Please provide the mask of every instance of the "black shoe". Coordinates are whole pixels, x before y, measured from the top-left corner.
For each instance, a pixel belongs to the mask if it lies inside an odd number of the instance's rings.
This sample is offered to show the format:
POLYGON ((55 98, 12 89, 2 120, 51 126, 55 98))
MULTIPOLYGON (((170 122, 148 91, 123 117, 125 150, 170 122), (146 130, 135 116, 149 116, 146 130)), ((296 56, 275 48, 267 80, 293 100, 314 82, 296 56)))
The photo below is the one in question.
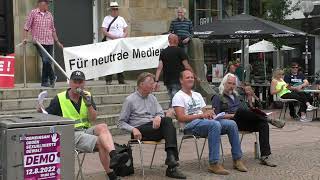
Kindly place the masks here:
POLYGON ((111 172, 107 174, 109 180, 120 180, 122 179, 113 172, 111 172))
POLYGON ((168 155, 165 161, 165 165, 169 166, 167 167, 173 167, 171 168, 178 166, 179 164, 176 160, 175 156, 173 154, 169 154, 171 155, 168 155))
POLYGON ((125 81, 120 81, 117 83, 122 84, 126 84, 125 81))
POLYGON ((167 168, 166 172, 166 176, 169 177, 177 179, 186 179, 186 176, 176 167, 172 168, 167 168))
POLYGON ((56 79, 57 81, 57 76, 55 76, 53 80, 50 80, 50 85, 53 89, 55 87, 56 79))
POLYGON ((277 165, 271 162, 268 156, 263 156, 265 157, 261 157, 260 162, 260 164, 271 167, 276 167, 277 165))
POLYGON ((123 152, 125 153, 116 153, 112 156, 109 158, 111 158, 110 161, 110 169, 114 169, 118 167, 119 165, 124 164, 129 160, 129 156, 127 152, 123 152))
POLYGON ((292 115, 290 115, 292 119, 297 120, 299 120, 301 118, 296 114, 292 115))
POLYGON ((111 85, 112 81, 111 79, 111 81, 107 80, 106 81, 106 85, 111 85))
POLYGON ((50 87, 50 84, 48 83, 41 83, 41 87, 50 87))

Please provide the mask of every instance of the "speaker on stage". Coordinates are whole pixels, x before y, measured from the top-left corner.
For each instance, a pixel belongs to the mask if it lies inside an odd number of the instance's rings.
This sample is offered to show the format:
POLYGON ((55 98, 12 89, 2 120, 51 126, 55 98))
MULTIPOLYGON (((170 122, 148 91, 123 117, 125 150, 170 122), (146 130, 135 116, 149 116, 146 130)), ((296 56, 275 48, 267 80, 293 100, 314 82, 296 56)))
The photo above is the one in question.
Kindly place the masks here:
POLYGON ((14 41, 13 14, 13 0, 0 0, 0 54, 6 54, 13 53, 14 51, 14 41))

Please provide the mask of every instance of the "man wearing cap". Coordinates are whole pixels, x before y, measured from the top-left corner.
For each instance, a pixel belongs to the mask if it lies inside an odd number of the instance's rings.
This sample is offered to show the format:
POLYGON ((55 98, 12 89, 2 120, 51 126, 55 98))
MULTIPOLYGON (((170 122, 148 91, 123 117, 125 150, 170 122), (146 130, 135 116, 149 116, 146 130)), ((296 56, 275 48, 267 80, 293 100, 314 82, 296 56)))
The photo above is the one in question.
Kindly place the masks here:
MULTIPOLYGON (((106 16, 103 21, 102 26, 102 32, 104 36, 105 40, 112 40, 122 38, 126 38, 128 35, 128 26, 124 18, 120 16, 119 15, 119 6, 117 2, 111 2, 110 5, 111 11, 111 15, 106 16)), ((118 73, 117 76, 119 84, 125 84, 123 73, 118 73)), ((112 75, 109 75, 105 77, 106 83, 107 85, 112 83, 112 75)))
MULTIPOLYGON (((118 166, 127 162, 129 157, 128 153, 117 153, 115 150, 113 139, 111 134, 106 124, 99 124, 91 127, 91 122, 95 121, 97 116, 96 107, 90 92, 84 91, 85 81, 85 76, 83 72, 79 71, 74 71, 70 77, 69 87, 67 90, 60 93, 52 99, 49 106, 46 110, 49 114, 51 114, 75 120, 75 145, 77 149, 83 152, 94 152, 95 148, 99 151, 99 155, 101 163, 105 170, 110 180, 116 180, 120 179, 111 169, 117 168, 118 166)), ((40 106, 37 112, 41 112, 40 106)))
MULTIPOLYGON (((27 43, 28 32, 31 31, 33 41, 39 42, 50 55, 52 55, 54 42, 54 40, 61 49, 64 46, 59 42, 58 38, 54 24, 52 14, 48 10, 48 0, 38 0, 38 7, 30 12, 27 18, 24 28, 24 43, 27 43)), ((56 77, 53 70, 51 65, 51 61, 45 52, 36 45, 37 50, 40 55, 42 59, 43 64, 42 69, 42 77, 41 86, 46 87, 50 87, 48 86, 55 87, 56 77)))

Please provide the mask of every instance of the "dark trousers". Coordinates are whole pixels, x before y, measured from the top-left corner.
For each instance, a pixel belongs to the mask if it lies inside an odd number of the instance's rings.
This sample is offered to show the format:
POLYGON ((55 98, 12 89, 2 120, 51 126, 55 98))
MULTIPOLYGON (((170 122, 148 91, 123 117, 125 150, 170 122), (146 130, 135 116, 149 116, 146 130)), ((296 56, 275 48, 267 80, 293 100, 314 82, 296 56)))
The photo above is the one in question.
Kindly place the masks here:
MULTIPOLYGON (((176 130, 172 122, 172 119, 168 117, 165 117, 161 119, 161 121, 160 128, 156 129, 153 128, 153 122, 149 122, 149 123, 136 127, 141 133, 142 135, 142 140, 149 141, 157 141, 163 139, 165 140, 165 149, 166 151, 170 150, 173 152, 176 159, 176 160, 180 159, 178 157, 177 143, 176 130)), ((133 138, 133 134, 131 137, 133 138)))
MULTIPOLYGON (((55 75, 53 69, 51 65, 51 61, 44 51, 43 51, 36 45, 37 50, 40 55, 41 56, 43 65, 42 70, 42 78, 41 83, 43 84, 47 84, 48 82, 48 80, 53 81, 54 81, 55 77, 55 75)), ((42 45, 47 52, 52 56, 53 52, 53 45, 42 45)))
POLYGON ((259 139, 261 156, 267 156, 271 154, 271 152, 269 140, 269 126, 266 117, 264 117, 253 112, 248 110, 238 110, 235 115, 235 120, 238 126, 238 130, 242 131, 259 132, 259 139))
MULTIPOLYGON (((124 84, 124 77, 123 73, 117 73, 117 77, 119 84, 124 84)), ((113 82, 112 81, 112 75, 108 75, 104 77, 106 78, 105 79, 107 83, 113 82)))
MULTIPOLYGON (((281 96, 281 98, 286 99, 295 99, 299 101, 300 105, 299 113, 304 112, 306 112, 307 107, 306 102, 308 101, 306 96, 304 92, 290 92, 292 93, 288 93, 281 96)), ((294 107, 294 103, 290 103, 289 105, 290 115, 293 116, 295 115, 294 107)))

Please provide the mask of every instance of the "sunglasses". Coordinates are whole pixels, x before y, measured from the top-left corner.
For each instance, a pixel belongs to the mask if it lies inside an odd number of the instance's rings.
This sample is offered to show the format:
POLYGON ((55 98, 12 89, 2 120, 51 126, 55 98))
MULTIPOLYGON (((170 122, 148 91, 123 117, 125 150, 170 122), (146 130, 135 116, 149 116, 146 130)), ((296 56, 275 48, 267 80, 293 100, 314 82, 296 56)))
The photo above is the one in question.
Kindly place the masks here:
POLYGON ((118 11, 118 8, 113 8, 110 10, 118 11))
POLYGON ((290 68, 296 69, 300 68, 298 67, 292 67, 290 68))

